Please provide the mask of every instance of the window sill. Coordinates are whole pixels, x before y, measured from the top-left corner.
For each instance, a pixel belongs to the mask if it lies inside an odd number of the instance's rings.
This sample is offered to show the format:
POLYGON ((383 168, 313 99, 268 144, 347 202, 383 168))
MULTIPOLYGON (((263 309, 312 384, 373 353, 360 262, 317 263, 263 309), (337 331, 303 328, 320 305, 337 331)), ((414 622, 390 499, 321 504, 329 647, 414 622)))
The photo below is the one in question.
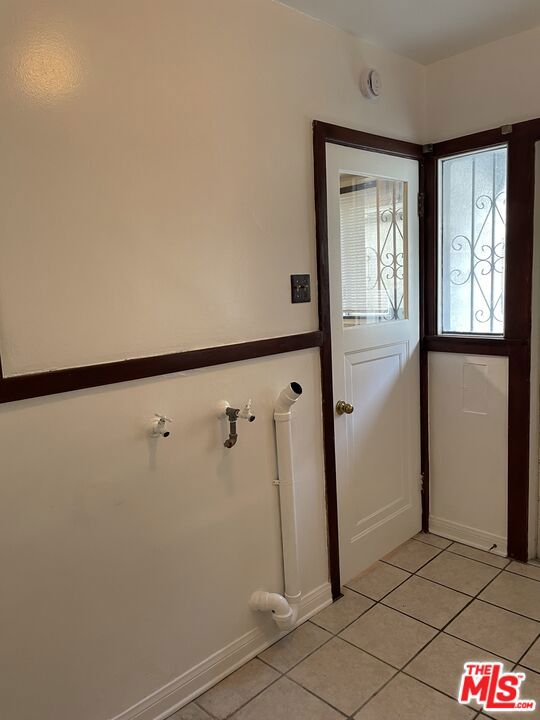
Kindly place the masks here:
POLYGON ((456 335, 444 334, 446 335, 433 335, 425 336, 422 340, 422 350, 432 352, 448 352, 468 354, 491 355, 495 355, 508 356, 512 348, 527 346, 527 340, 522 340, 510 339, 500 336, 456 335))

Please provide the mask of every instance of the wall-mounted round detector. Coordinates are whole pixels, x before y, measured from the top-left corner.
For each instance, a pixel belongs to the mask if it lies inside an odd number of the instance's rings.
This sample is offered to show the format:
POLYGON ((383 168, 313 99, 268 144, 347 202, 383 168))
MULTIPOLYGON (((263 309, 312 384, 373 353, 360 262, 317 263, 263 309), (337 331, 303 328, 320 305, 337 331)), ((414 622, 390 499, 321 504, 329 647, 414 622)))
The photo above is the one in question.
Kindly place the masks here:
POLYGON ((362 73, 360 81, 360 88, 363 95, 368 99, 372 99, 380 97, 382 90, 382 83, 380 74, 375 68, 366 68, 362 73))

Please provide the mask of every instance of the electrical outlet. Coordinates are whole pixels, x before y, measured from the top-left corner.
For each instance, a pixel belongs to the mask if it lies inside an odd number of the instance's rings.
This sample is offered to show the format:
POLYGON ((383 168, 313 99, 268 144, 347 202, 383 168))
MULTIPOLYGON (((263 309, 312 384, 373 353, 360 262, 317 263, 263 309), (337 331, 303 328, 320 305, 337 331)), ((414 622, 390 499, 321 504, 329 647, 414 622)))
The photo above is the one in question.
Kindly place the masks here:
POLYGON ((291 275, 291 303, 305 303, 311 301, 311 295, 310 274, 300 274, 298 275, 291 275))

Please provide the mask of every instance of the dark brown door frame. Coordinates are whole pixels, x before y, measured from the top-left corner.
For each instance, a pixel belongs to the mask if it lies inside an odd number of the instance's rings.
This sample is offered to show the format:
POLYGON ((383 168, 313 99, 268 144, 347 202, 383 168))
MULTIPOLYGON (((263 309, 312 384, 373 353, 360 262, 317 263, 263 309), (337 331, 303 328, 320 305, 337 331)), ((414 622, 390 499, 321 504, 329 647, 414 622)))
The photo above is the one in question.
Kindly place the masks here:
POLYGON ((534 201, 535 143, 540 140, 540 119, 503 127, 427 146, 388 138, 317 121, 313 125, 316 232, 318 271, 319 327, 323 338, 320 350, 330 577, 334 599, 340 596, 339 546, 330 311, 326 166, 326 144, 329 143, 413 159, 419 161, 419 177, 424 209, 420 218, 420 329, 421 343, 420 362, 421 464, 423 477, 422 502, 422 529, 429 530, 429 399, 428 352, 452 352, 507 356, 509 360, 508 453, 508 555, 526 561, 528 549, 530 380, 532 289, 532 260, 534 236, 534 201), (438 158, 504 143, 509 146, 509 166, 507 205, 506 295, 506 331, 504 339, 437 335, 437 235, 436 231, 437 163, 438 158))
MULTIPOLYGON (((331 331, 327 201, 326 162, 326 145, 329 143, 417 160, 421 169, 423 158, 422 146, 409 142, 391 139, 314 120, 313 130, 316 230, 316 241, 317 249, 319 326, 323 339, 320 351, 325 474, 328 532, 329 565, 333 599, 340 597, 341 591, 339 548, 337 484, 336 471, 331 331)), ((422 259, 422 247, 419 253, 422 259)))
POLYGON ((422 353, 424 359, 428 352, 449 352, 507 356, 509 364, 508 409, 508 556, 521 561, 528 560, 529 492, 529 480, 531 332, 533 269, 535 169, 535 144, 540 138, 540 120, 532 120, 441 142, 427 148, 424 164, 425 176, 425 273, 424 289, 425 320, 422 353), (507 215, 506 279, 505 296, 505 335, 501 338, 445 336, 437 334, 437 181, 438 161, 442 158, 505 143, 508 149, 507 215))

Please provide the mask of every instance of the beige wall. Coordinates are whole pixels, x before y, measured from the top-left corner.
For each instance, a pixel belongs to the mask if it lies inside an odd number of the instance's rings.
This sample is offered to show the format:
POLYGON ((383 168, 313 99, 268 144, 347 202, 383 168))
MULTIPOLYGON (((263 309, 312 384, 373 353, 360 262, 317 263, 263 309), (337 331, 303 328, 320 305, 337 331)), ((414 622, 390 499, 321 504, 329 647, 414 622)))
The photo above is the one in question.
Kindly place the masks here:
MULTIPOLYGON (((423 139, 425 69, 266 0, 114 0, 26 0, 4 4, 0 16, 2 118, 0 344, 7 372, 16 373, 311 330, 316 326, 316 306, 289 304, 289 273, 316 272, 310 126, 313 118, 416 141, 423 139), (357 87, 360 69, 368 63, 378 66, 384 78, 384 97, 377 103, 364 102, 357 87), (45 77, 41 60, 44 46, 48 52, 45 77)), ((248 611, 248 596, 255 588, 281 589, 281 563, 271 408, 279 388, 293 378, 306 387, 295 417, 295 450, 300 469, 300 546, 303 592, 328 597, 318 354, 314 350, 241 364, 7 405, 0 408, 0 550, 3 577, 0 598, 0 694, 3 714, 14 720, 107 720, 161 689, 161 713, 209 680, 195 666, 248 638, 272 639, 273 623, 248 611), (242 428, 238 447, 226 453, 214 405, 224 398, 238 404, 252 395, 258 421, 242 428), (146 435, 155 411, 173 416, 172 437, 153 445, 146 435)), ((139 720, 157 716, 150 708, 139 720)))
POLYGON ((540 95, 537 90, 540 70, 540 27, 480 47, 433 64, 427 67, 427 103, 428 109, 426 142, 433 142, 533 118, 540 117, 540 95))
MULTIPOLYGON (((310 122, 317 118, 389 136, 424 142, 540 115, 535 87, 537 30, 424 68, 267 0, 114 0, 26 0, 5 4, 0 12, 2 127, 0 310, 0 347, 6 371, 12 374, 312 330, 317 325, 316 305, 289 305, 289 273, 316 272, 310 122), (357 76, 366 63, 380 68, 385 95, 373 104, 361 99, 357 76)), ((157 691, 160 702, 152 711, 152 698, 122 716, 127 720, 146 707, 139 720, 152 719, 209 680, 198 665, 251 637, 264 642, 274 637, 272 623, 249 612, 246 599, 254 588, 280 589, 281 563, 271 408, 276 392, 292 378, 306 388, 295 412, 295 453, 300 462, 300 546, 304 593, 328 597, 318 354, 306 352, 8 405, 0 407, 0 550, 3 573, 0 600, 0 694, 4 714, 14 720, 108 720, 157 691), (222 399, 240 403, 252 395, 258 421, 241 429, 239 445, 225 453, 214 407, 222 399), (150 420, 158 410, 175 418, 170 439, 152 443, 147 436, 150 420)))
POLYGON ((0 269, 0 335, 5 372, 14 374, 306 331, 317 328, 316 304, 290 306, 289 273, 314 271, 311 123, 315 117, 380 133, 419 140, 422 134, 424 68, 388 54, 267 0, 122 2, 27 1, 9 5, 0 24, 4 62, 0 88, 7 101, 3 109, 2 220, 6 244, 0 269), (358 88, 359 71, 368 63, 379 67, 385 80, 385 95, 377 104, 364 101, 358 88), (40 83, 42 53, 57 83, 40 83), (68 93, 56 93, 65 73, 68 93))

